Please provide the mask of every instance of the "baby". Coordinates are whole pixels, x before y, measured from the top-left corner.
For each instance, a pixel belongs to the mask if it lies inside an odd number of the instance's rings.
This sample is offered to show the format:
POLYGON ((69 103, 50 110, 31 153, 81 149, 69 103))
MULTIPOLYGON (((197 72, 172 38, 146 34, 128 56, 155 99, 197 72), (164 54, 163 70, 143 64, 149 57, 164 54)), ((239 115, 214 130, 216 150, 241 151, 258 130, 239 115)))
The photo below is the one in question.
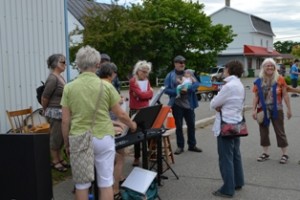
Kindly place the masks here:
POLYGON ((177 81, 179 84, 176 89, 177 96, 175 97, 177 98, 181 97, 180 96, 181 91, 185 91, 185 93, 188 89, 192 84, 192 83, 196 82, 196 80, 193 74, 194 74, 194 70, 188 69, 187 68, 184 72, 184 74, 182 78, 180 80, 178 77, 177 81))

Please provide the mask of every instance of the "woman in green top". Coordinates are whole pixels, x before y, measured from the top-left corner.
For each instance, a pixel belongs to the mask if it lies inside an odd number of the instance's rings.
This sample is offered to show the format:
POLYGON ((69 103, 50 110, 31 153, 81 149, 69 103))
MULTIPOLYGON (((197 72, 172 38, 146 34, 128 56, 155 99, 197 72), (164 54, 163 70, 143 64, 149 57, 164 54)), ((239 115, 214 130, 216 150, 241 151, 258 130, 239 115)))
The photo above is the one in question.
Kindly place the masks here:
MULTIPOLYGON (((100 62, 101 58, 99 52, 89 46, 80 48, 76 55, 76 63, 81 72, 81 74, 73 81, 65 85, 61 102, 62 108, 62 128, 65 146, 66 146, 68 152, 69 144, 68 135, 81 135, 91 127, 96 106, 97 99, 100 93, 100 84, 102 84, 102 90, 103 89, 96 112, 93 129, 92 128, 95 162, 96 172, 99 191, 101 195, 101 199, 113 199, 113 191, 112 187, 113 183, 113 175, 115 152, 114 130, 112 122, 109 115, 110 110, 117 116, 119 120, 128 126, 132 131, 136 131, 136 123, 131 120, 126 112, 123 111, 119 103, 120 99, 120 96, 111 84, 98 78, 95 73, 100 62)), ((88 189, 91 185, 90 181, 89 183, 75 183, 76 191, 75 195, 77 200, 86 200, 88 196, 88 189)))

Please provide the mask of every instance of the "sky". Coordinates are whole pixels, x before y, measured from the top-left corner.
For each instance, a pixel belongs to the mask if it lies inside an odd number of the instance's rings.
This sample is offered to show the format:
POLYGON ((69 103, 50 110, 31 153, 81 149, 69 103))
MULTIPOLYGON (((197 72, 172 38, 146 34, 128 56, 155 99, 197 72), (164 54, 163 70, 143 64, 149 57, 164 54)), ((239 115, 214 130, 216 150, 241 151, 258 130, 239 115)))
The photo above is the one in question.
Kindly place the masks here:
MULTIPOLYGON (((254 15, 270 22, 274 33, 276 35, 274 38, 274 42, 279 41, 283 41, 290 40, 296 42, 300 42, 300 0, 231 0, 230 5, 234 9, 254 15)), ((199 0, 199 3, 204 3, 204 12, 209 15, 222 8, 225 6, 225 0, 199 0)), ((142 0, 118 0, 118 5, 128 5, 131 3, 140 3, 142 0)), ((103 3, 110 3, 112 0, 97 0, 98 2, 103 3)))

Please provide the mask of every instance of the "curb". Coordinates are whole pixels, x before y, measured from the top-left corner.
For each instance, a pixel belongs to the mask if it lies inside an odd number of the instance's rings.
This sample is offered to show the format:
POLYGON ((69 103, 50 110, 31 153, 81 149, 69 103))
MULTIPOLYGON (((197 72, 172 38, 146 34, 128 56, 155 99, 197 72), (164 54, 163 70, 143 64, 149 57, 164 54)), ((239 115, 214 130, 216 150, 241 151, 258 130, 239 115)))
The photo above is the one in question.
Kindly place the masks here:
MULTIPOLYGON (((215 119, 215 115, 210 117, 209 117, 199 120, 195 122, 195 129, 204 128, 209 125, 213 123, 215 119)), ((169 134, 168 135, 175 133, 176 128, 172 128, 172 129, 167 130, 165 134, 169 134)), ((252 109, 252 106, 249 106, 248 105, 244 106, 244 108, 245 112, 252 109)), ((183 131, 186 132, 187 128, 187 127, 185 124, 183 127, 183 131)))

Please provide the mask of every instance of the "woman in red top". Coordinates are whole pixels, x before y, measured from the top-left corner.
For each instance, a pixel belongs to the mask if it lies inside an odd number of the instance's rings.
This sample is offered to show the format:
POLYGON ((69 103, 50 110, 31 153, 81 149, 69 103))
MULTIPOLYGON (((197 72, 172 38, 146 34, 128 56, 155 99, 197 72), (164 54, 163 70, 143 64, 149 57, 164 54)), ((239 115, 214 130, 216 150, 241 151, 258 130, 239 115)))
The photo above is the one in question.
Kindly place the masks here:
MULTIPOLYGON (((152 65, 150 62, 144 61, 139 61, 134 65, 133 76, 129 82, 129 95, 130 99, 129 100, 130 116, 131 116, 137 112, 137 110, 141 109, 141 108, 149 106, 149 101, 153 96, 153 90, 148 79, 149 74, 151 71, 152 65)), ((139 164, 140 152, 140 144, 135 144, 134 146, 135 154, 135 158, 133 164, 133 166, 138 166, 139 164)))

